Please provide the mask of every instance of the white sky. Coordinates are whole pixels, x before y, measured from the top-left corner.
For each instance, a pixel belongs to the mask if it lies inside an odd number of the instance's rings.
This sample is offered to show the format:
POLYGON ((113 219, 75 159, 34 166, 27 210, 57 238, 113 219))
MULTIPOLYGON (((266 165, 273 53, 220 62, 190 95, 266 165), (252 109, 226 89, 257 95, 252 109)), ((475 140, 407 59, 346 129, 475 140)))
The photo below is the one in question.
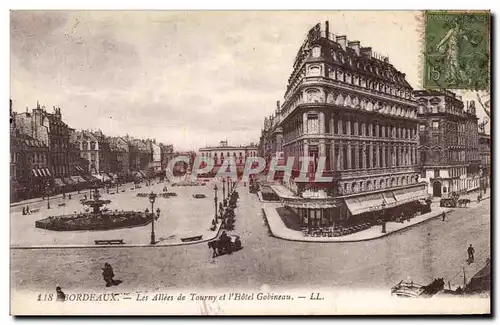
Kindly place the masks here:
MULTIPOLYGON (((41 12, 12 12, 11 17, 11 94, 15 111, 24 111, 25 107, 34 108, 38 99, 45 107, 60 106, 65 121, 73 128, 101 129, 106 135, 112 136, 128 134, 174 144, 176 150, 196 149, 206 145, 214 145, 225 139, 235 145, 258 141, 264 117, 274 112, 276 101, 282 99, 296 54, 308 30, 321 21, 329 20, 331 33, 347 36, 349 40, 359 40, 362 46, 371 46, 374 52, 389 56, 391 64, 407 75, 407 80, 416 89, 421 88, 418 60, 420 50, 417 12, 368 12, 346 11, 281 12, 277 11, 257 12, 197 12, 147 11, 127 12, 99 11, 41 12)), ((461 93, 467 99, 475 99, 475 93, 461 93)), ((479 118, 486 116, 477 103, 479 118)))

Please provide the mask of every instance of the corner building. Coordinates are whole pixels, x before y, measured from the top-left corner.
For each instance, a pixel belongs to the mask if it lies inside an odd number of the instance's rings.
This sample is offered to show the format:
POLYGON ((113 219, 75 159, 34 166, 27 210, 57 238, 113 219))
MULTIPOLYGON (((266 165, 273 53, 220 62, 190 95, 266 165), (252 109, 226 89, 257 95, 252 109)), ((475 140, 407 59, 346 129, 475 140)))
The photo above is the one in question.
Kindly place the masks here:
POLYGON ((300 170, 299 157, 308 155, 315 160, 309 167, 309 180, 305 182, 292 181, 286 185, 300 197, 323 197, 322 201, 285 202, 297 212, 309 227, 329 226, 337 220, 375 220, 383 214, 398 216, 403 212, 410 214, 417 201, 428 197, 425 183, 419 182, 418 157, 418 131, 417 104, 412 97, 412 88, 405 79, 405 74, 399 71, 390 63, 388 58, 375 54, 370 47, 361 47, 359 41, 348 41, 346 36, 336 36, 329 32, 329 26, 327 21, 323 27, 319 24, 312 28, 298 52, 280 111, 284 142, 283 147, 285 159, 295 157, 292 176, 297 176, 300 170), (326 171, 323 176, 333 176, 333 183, 317 183, 312 177, 317 169, 319 157, 326 157, 326 171))

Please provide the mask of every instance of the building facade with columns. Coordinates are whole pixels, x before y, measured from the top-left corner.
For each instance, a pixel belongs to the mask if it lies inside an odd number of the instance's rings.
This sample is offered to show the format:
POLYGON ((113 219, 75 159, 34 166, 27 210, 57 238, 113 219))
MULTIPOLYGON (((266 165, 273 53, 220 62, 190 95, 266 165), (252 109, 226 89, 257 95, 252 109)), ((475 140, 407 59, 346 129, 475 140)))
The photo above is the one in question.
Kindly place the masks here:
POLYGON ((283 148, 285 161, 294 156, 293 176, 298 175, 300 168, 299 157, 306 156, 312 157, 313 162, 308 169, 309 180, 303 181, 293 180, 287 186, 301 197, 322 197, 321 205, 311 203, 309 209, 307 200, 294 205, 302 207, 299 212, 311 226, 329 225, 335 220, 358 219, 374 219, 381 213, 401 213, 396 208, 404 209, 406 205, 428 197, 425 183, 419 182, 418 159, 418 131, 417 104, 412 97, 412 88, 405 78, 405 74, 399 71, 390 63, 388 58, 377 55, 370 47, 362 47, 359 41, 348 42, 346 35, 336 36, 329 32, 329 22, 312 28, 297 54, 284 98, 284 102, 279 111, 281 127, 283 131, 283 148), (318 182, 313 176, 317 169, 320 156, 326 158, 325 176, 333 176, 333 181, 328 183, 318 182))
POLYGON ((259 157, 260 150, 258 145, 251 143, 248 145, 229 145, 227 141, 220 141, 219 146, 209 146, 202 148, 198 149, 197 155, 203 157, 209 157, 213 159, 214 163, 214 167, 210 173, 207 174, 214 176, 215 174, 224 163, 227 159, 234 159, 238 175, 242 175, 244 169, 247 156, 248 157, 259 157))
POLYGON ((428 193, 435 197, 448 197, 452 192, 464 193, 480 188, 480 161, 478 122, 474 101, 467 102, 465 106, 461 98, 451 91, 423 90, 413 92, 418 104, 420 148, 420 159, 421 177, 428 185, 428 193))

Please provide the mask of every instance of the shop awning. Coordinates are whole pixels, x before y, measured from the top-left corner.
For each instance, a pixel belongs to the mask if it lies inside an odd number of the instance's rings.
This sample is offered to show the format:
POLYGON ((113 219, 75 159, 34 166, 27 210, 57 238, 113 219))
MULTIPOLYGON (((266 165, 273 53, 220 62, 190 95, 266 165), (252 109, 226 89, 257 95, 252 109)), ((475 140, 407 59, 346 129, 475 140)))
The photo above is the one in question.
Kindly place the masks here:
POLYGON ((391 205, 395 205, 397 201, 397 200, 393 192, 391 191, 386 192, 382 193, 383 196, 387 205, 389 206, 391 205))
POLYGON ((103 181, 103 175, 97 174, 93 174, 92 177, 94 177, 96 179, 100 181, 103 181))
POLYGON ((79 172, 84 172, 83 166, 82 168, 80 165, 75 165, 74 168, 79 172))
POLYGON ((79 183, 85 183, 86 181, 85 179, 78 175, 74 176, 71 176, 71 178, 74 182, 78 184, 79 183))
POLYGON ((73 185, 77 184, 69 177, 66 177, 62 179, 64 180, 63 181, 68 185, 73 185))
POLYGON ((49 172, 48 168, 36 168, 31 170, 34 176, 36 177, 40 177, 44 178, 51 177, 50 170, 49 172))
POLYGON ((15 181, 11 181, 10 184, 11 190, 15 190, 20 191, 18 190, 23 190, 27 187, 21 185, 19 182, 15 181))
POLYGON ((356 215, 367 212, 380 210, 384 208, 383 204, 384 200, 383 196, 379 193, 380 194, 373 194, 352 198, 348 198, 344 200, 348 208, 352 215, 356 215))
POLYGON ((417 187, 401 189, 394 191, 396 197, 399 204, 401 204, 419 200, 428 198, 429 196, 426 187, 418 186, 420 187, 417 187))
POLYGON ((60 187, 64 187, 67 185, 59 178, 55 178, 54 180, 55 186, 60 187))

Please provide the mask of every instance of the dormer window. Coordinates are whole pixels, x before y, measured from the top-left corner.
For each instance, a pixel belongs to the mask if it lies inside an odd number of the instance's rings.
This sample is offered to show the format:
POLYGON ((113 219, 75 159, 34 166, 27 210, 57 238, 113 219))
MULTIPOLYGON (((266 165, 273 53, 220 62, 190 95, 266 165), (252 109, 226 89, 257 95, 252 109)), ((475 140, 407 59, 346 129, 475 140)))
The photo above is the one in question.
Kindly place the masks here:
POLYGON ((331 55, 334 61, 338 61, 337 55, 334 50, 331 50, 331 55))
POLYGON ((312 57, 317 58, 321 56, 321 47, 317 46, 315 47, 313 47, 311 53, 312 57))

